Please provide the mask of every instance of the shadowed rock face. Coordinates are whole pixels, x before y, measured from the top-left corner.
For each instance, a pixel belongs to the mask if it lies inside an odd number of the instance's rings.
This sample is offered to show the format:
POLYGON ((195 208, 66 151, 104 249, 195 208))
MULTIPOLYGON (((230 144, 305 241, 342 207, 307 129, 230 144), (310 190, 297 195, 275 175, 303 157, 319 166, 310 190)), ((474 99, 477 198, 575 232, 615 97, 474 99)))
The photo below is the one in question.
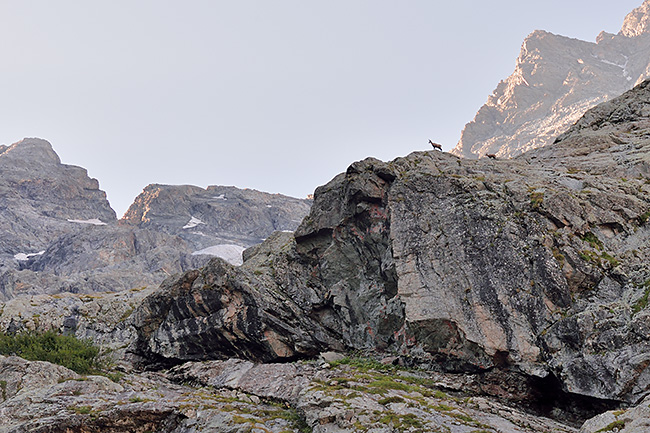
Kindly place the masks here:
POLYGON ((596 43, 582 41, 541 31, 532 32, 524 41, 513 74, 499 83, 484 105, 478 111, 474 119, 465 126, 459 142, 451 153, 467 158, 480 158, 489 153, 502 157, 512 157, 532 149, 552 143, 556 136, 565 131, 591 107, 617 96, 650 77, 650 35, 648 31, 650 1, 646 0, 641 7, 634 10, 626 17, 621 31, 616 35, 601 32, 596 43))
POLYGON ((587 113, 583 119, 555 144, 509 160, 465 160, 440 152, 420 152, 386 163, 370 158, 352 165, 347 171, 316 190, 313 208, 294 235, 281 234, 246 252, 244 265, 235 269, 217 261, 203 269, 168 282, 136 312, 134 324, 141 331, 133 351, 145 365, 171 365, 185 360, 220 359, 235 355, 255 360, 276 361, 306 356, 328 347, 399 354, 404 363, 448 371, 474 373, 485 380, 484 392, 522 400, 530 397, 535 387, 552 386, 555 391, 606 401, 637 401, 649 392, 650 378, 646 370, 650 362, 647 298, 650 276, 647 264, 650 257, 650 123, 645 102, 650 96, 650 84, 644 83, 632 91, 587 113))

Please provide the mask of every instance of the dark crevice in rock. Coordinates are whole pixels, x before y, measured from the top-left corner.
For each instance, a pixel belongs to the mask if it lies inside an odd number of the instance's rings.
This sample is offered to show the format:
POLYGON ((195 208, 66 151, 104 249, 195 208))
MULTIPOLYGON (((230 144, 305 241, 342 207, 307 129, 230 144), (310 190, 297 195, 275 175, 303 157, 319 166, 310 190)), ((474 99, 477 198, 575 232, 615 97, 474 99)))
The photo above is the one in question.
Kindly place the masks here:
POLYGON ((535 414, 565 422, 576 427, 580 426, 587 419, 609 410, 618 409, 625 405, 621 401, 596 398, 564 391, 562 383, 556 376, 551 374, 544 378, 531 377, 528 381, 531 391, 530 401, 525 406, 535 414))

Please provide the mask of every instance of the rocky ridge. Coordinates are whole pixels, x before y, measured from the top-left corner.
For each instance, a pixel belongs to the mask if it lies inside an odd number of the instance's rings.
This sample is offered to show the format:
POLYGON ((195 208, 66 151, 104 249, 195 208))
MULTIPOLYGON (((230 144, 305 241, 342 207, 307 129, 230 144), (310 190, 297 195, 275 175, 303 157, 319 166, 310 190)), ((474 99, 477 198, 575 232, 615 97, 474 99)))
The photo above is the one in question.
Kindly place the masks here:
POLYGON ((149 185, 135 200, 121 220, 127 224, 178 236, 187 242, 197 252, 209 255, 213 250, 216 254, 220 248, 226 251, 227 246, 240 252, 246 248, 260 243, 274 231, 294 231, 307 213, 311 205, 311 200, 293 198, 279 194, 271 194, 249 189, 242 189, 226 186, 209 186, 205 189, 194 186, 149 185))
POLYGON ((4 265, 11 263, 16 255, 35 255, 46 249, 49 244, 60 236, 80 230, 87 225, 116 223, 116 217, 96 179, 89 178, 85 169, 63 164, 47 141, 33 138, 28 138, 12 145, 0 148, 0 191, 1 207, 0 263, 4 265))
POLYGON ((587 109, 618 95, 638 84, 650 76, 650 33, 647 28, 650 17, 650 1, 645 0, 643 5, 633 11, 625 18, 621 31, 616 35, 602 32, 594 43, 569 38, 542 31, 532 32, 524 42, 513 73, 510 77, 500 82, 486 103, 481 107, 472 121, 465 126, 460 140, 451 153, 466 158, 480 158, 489 153, 506 158, 549 144, 582 116, 587 109))
POLYGON ((626 94, 592 110, 552 146, 532 151, 510 161, 465 160, 440 152, 420 152, 386 163, 371 158, 352 164, 347 171, 316 190, 313 208, 293 236, 280 234, 245 252, 243 266, 236 268, 215 259, 207 267, 167 281, 160 290, 147 297, 131 318, 139 336, 130 349, 140 364, 151 368, 168 367, 188 361, 240 357, 260 362, 285 361, 312 356, 329 348, 394 355, 405 365, 475 377, 479 391, 568 420, 580 420, 612 407, 640 402, 650 391, 648 314, 650 214, 650 118, 647 110, 650 86, 647 81, 626 94))

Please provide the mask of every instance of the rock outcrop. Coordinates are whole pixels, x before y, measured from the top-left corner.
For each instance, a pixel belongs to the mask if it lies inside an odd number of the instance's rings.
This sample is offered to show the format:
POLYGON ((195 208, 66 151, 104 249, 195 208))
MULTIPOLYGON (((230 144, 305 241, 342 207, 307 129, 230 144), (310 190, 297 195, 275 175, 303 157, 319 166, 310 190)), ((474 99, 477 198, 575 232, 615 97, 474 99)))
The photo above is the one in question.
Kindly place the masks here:
POLYGON ((647 111, 650 85, 647 81, 621 97, 588 112, 581 121, 554 144, 510 160, 465 160, 440 152, 420 152, 386 163, 371 158, 352 164, 348 170, 317 190, 311 212, 293 236, 276 236, 244 253, 245 263, 237 269, 215 259, 208 267, 166 281, 159 291, 147 298, 132 317, 139 337, 130 349, 143 365, 166 366, 204 359, 223 359, 234 356, 265 362, 307 357, 327 347, 394 355, 404 364, 442 371, 475 375, 480 391, 531 406, 546 404, 553 415, 584 418, 616 405, 636 403, 650 393, 648 311, 650 240, 650 115, 647 111))
POLYGON ((586 110, 602 102, 619 95, 650 76, 650 33, 647 28, 650 17, 650 1, 645 0, 642 6, 636 9, 626 17, 621 31, 616 35, 602 32, 594 43, 577 40, 541 31, 532 32, 523 43, 513 74, 499 84, 472 121, 465 126, 459 142, 451 153, 467 158, 480 158, 488 154, 495 154, 499 157, 512 157, 529 150, 549 144, 561 133, 565 131, 584 114, 586 110))
POLYGON ((645 433, 650 431, 650 396, 637 405, 626 410, 609 411, 591 419, 585 422, 579 432, 580 433, 619 432, 620 433, 645 433))

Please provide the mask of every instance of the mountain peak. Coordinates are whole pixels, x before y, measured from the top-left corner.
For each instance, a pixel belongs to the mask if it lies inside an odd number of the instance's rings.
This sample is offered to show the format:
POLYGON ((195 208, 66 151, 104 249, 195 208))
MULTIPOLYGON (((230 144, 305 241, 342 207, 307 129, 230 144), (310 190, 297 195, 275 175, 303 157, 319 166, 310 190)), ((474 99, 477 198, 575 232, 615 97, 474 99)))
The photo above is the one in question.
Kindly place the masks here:
POLYGON ((627 15, 625 19, 619 35, 630 37, 635 37, 645 33, 650 33, 650 0, 645 0, 641 6, 635 9, 627 15))
POLYGON ((564 132, 590 108, 621 94, 650 77, 650 46, 645 39, 650 38, 650 0, 645 0, 642 5, 628 14, 620 32, 616 35, 601 31, 595 43, 566 37, 538 30, 531 33, 524 41, 513 72, 509 77, 501 81, 471 122, 462 130, 460 141, 450 153, 468 158, 479 158, 491 153, 503 158, 512 157, 530 150, 550 144, 559 135, 564 132))
POLYGON ((0 147, 0 155, 11 158, 18 158, 32 162, 38 162, 46 164, 61 164, 61 161, 59 157, 53 149, 52 145, 46 140, 38 138, 24 138, 24 139, 7 147, 5 146, 0 147))

